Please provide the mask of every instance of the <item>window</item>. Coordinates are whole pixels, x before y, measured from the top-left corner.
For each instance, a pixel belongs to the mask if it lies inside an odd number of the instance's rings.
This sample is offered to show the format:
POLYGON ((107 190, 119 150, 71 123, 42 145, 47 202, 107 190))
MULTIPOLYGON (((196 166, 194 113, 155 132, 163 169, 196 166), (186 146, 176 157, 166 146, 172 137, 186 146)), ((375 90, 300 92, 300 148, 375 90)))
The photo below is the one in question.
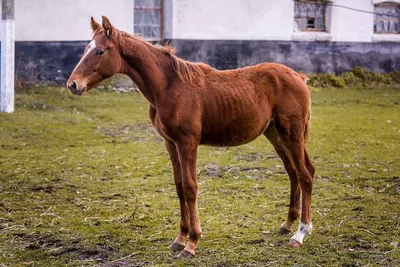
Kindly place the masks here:
POLYGON ((152 41, 163 41, 163 12, 164 0, 134 0, 134 32, 142 36, 147 40, 152 41))
POLYGON ((374 24, 374 33, 393 34, 400 34, 400 4, 390 3, 386 3, 378 4, 374 6, 375 17, 374 24))
POLYGON ((302 31, 326 31, 326 24, 325 20, 326 14, 326 1, 303 1, 295 1, 294 14, 295 30, 302 31))

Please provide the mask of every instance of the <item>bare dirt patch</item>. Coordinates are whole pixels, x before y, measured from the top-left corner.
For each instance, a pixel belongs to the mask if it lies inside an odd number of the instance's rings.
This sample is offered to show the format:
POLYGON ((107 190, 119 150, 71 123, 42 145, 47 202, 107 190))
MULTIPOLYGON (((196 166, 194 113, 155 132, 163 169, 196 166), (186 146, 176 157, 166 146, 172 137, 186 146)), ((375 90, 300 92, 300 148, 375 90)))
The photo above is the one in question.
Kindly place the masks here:
POLYGON ((55 192, 58 188, 52 185, 46 185, 40 186, 42 185, 36 185, 38 186, 33 186, 31 187, 31 191, 35 192, 39 192, 41 191, 47 193, 51 193, 55 192))
POLYGON ((246 162, 261 161, 270 160, 272 159, 279 160, 279 159, 278 155, 274 154, 268 154, 256 152, 253 153, 243 154, 238 155, 234 157, 235 160, 248 161, 246 162))
MULTIPOLYGON (((82 261, 87 261, 99 264, 104 263, 115 258, 119 258, 119 254, 118 251, 109 245, 99 244, 88 246, 83 243, 81 238, 74 237, 67 241, 51 233, 35 233, 29 234, 19 233, 15 235, 19 240, 19 242, 26 245, 23 246, 25 250, 38 251, 45 251, 50 256, 54 258, 65 258, 66 256, 71 259, 82 261)), ((109 265, 112 266, 119 266, 117 265, 109 265)))
POLYGON ((222 178, 228 175, 234 177, 238 177, 243 174, 246 178, 255 179, 268 176, 274 173, 286 173, 280 168, 258 167, 259 166, 254 167, 250 167, 228 166, 222 166, 211 163, 208 163, 199 173, 200 176, 211 177, 217 177, 222 178))
POLYGON ((111 142, 115 143, 117 139, 123 142, 138 141, 142 141, 149 140, 157 142, 162 142, 163 140, 155 130, 153 126, 149 123, 140 123, 136 124, 131 124, 133 125, 128 124, 124 125, 107 127, 97 127, 97 130, 101 133, 103 137, 112 139, 111 142))
POLYGON ((31 250, 46 249, 50 249, 54 248, 61 247, 63 243, 62 240, 50 233, 32 233, 30 234, 19 233, 15 234, 17 235, 21 238, 21 242, 25 242, 25 249, 31 250))

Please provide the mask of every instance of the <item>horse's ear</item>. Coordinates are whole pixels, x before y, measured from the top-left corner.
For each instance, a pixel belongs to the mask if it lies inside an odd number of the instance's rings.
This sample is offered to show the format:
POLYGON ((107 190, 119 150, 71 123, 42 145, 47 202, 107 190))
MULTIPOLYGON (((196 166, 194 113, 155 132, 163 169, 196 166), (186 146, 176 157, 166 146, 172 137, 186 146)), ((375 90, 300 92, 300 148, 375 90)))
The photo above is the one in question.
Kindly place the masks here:
POLYGON ((110 35, 111 37, 113 30, 114 32, 114 28, 107 17, 103 16, 102 17, 102 25, 105 31, 106 37, 109 38, 110 38, 110 35))
POLYGON ((101 27, 101 25, 95 21, 93 17, 91 17, 91 25, 93 32, 94 32, 101 27))

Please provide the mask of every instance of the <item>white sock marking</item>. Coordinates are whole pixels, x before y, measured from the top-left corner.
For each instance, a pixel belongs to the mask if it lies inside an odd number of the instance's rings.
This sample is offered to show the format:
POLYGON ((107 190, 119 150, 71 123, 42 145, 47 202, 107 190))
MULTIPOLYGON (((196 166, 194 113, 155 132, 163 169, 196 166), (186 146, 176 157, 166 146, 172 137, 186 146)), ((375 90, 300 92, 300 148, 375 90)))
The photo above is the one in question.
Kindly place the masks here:
POLYGON ((311 234, 312 228, 312 223, 308 224, 306 224, 300 223, 297 231, 294 236, 293 236, 290 238, 300 243, 301 244, 303 244, 303 241, 306 235, 307 234, 311 234))

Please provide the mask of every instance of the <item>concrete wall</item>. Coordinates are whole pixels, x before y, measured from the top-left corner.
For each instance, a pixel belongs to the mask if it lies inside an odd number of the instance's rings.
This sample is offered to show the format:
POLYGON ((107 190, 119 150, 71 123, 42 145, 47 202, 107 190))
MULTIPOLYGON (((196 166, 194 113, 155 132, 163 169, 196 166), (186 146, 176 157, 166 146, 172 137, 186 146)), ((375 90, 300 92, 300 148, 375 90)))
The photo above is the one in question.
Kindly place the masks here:
POLYGON ((287 41, 225 40, 172 40, 172 44, 177 48, 178 56, 185 58, 192 61, 199 61, 207 63, 218 69, 229 69, 253 65, 263 62, 275 62, 284 64, 296 70, 311 73, 331 72, 339 73, 347 71, 356 66, 361 66, 377 72, 388 72, 396 70, 400 70, 400 45, 396 43, 362 43, 340 42, 301 42, 287 41))
POLYGON ((121 29, 129 32, 133 32, 133 0, 37 0, 17 0, 15 3, 15 35, 17 41, 65 41, 90 40, 92 31, 90 25, 90 17, 92 16, 97 20, 101 22, 101 16, 104 15, 108 17, 112 23, 116 25, 121 29))

